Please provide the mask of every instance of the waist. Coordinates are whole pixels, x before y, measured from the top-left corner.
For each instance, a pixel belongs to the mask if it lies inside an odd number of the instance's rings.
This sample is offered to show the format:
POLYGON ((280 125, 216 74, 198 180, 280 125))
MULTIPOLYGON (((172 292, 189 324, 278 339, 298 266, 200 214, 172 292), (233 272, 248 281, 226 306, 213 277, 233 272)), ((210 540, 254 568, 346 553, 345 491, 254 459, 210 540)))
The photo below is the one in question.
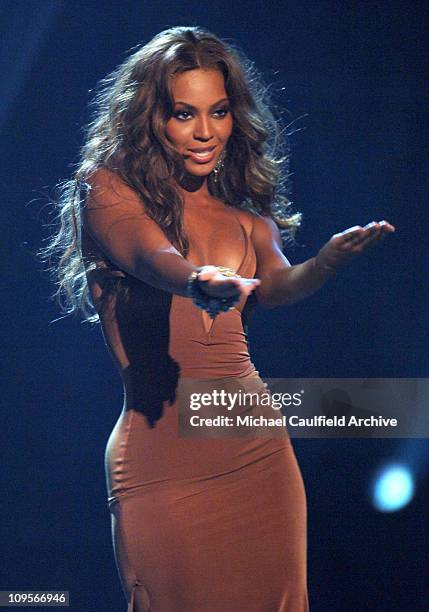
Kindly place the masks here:
POLYGON ((244 376, 256 370, 251 360, 247 343, 244 336, 235 337, 232 335, 225 337, 213 336, 209 343, 205 339, 189 338, 172 339, 169 346, 169 356, 179 365, 181 376, 200 378, 214 378, 244 376))
POLYGON ((227 355, 220 355, 218 359, 212 361, 205 359, 183 359, 179 362, 180 370, 180 378, 196 379, 200 380, 211 379, 230 379, 247 377, 257 372, 255 367, 248 355, 241 358, 235 354, 233 359, 229 359, 227 355))

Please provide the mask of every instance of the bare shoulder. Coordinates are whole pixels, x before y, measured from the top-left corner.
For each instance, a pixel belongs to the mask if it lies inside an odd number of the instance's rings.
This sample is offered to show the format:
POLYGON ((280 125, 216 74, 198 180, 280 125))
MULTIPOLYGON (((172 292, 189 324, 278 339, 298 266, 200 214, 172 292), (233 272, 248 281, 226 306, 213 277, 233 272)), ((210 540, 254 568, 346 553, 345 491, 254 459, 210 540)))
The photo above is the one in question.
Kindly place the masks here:
POLYGON ((85 178, 85 183, 92 189, 98 189, 101 187, 108 185, 112 185, 116 178, 115 173, 104 167, 97 167, 88 173, 85 178))
POLYGON ((280 232, 278 227, 274 220, 270 217, 257 213, 240 209, 239 212, 241 220, 248 234, 251 238, 254 246, 261 246, 264 244, 272 244, 273 242, 280 246, 282 244, 280 232))
POLYGON ((103 211, 107 214, 111 215, 111 221, 113 221, 113 215, 130 216, 134 218, 149 218, 145 204, 140 195, 123 180, 119 173, 104 167, 98 167, 85 177, 86 189, 86 193, 85 198, 81 201, 82 211, 84 215, 100 213, 103 211))
POLYGON ((236 209, 236 213, 246 231, 247 234, 251 239, 254 228, 254 224, 256 216, 255 214, 249 211, 242 209, 236 209))
POLYGON ((127 196, 132 199, 137 197, 135 193, 122 179, 119 174, 105 167, 99 167, 92 171, 85 179, 86 184, 90 187, 90 195, 93 197, 107 193, 114 194, 122 198, 127 196))

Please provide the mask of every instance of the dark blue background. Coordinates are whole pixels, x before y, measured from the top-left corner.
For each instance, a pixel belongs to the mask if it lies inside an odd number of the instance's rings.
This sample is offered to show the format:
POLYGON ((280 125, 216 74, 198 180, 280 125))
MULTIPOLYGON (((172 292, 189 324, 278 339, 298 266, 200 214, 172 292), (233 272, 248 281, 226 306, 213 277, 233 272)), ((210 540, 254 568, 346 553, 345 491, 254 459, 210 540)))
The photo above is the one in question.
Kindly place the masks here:
MULTIPOLYGON (((48 233, 41 226, 49 220, 47 204, 57 181, 69 177, 83 138, 81 127, 87 119, 88 90, 125 58, 126 50, 171 25, 201 25, 240 45, 274 86, 276 103, 283 109, 285 123, 293 122, 292 161, 294 207, 305 215, 298 246, 285 251, 292 264, 314 255, 330 235, 353 225, 386 218, 396 226, 396 233, 349 265, 314 296, 291 307, 257 311, 249 329, 252 359, 263 377, 428 377, 426 353, 428 288, 427 277, 427 98, 423 87, 427 81, 428 49, 424 42, 428 24, 427 3, 337 1, 301 2, 176 2, 22 1, 2 3, 0 62, 2 155, 3 307, 4 407, 2 421, 2 513, 3 573, 0 589, 70 589, 73 611, 113 611, 126 609, 113 558, 105 488, 103 458, 105 444, 123 403, 120 379, 105 349, 99 328, 91 329, 72 317, 51 323, 59 313, 48 297, 52 290, 34 253, 48 233)), ((428 497, 427 441, 373 440, 296 440, 294 444, 306 486, 309 508, 309 590, 311 611, 424 611, 428 497), (367 495, 368 483, 379 462, 398 455, 413 462, 419 474, 416 497, 408 507, 389 516, 373 511, 367 495)))

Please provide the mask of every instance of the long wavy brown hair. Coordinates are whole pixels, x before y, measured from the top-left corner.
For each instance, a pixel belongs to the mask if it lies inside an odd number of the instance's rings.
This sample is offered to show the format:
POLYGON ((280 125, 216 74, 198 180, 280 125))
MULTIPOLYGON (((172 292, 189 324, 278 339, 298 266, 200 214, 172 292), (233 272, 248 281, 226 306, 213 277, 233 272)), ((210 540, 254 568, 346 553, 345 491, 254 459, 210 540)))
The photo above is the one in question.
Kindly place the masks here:
POLYGON ((85 139, 73 177, 57 185, 55 222, 58 230, 38 253, 47 264, 57 288, 53 295, 65 315, 81 311, 86 321, 97 322, 98 318, 88 288, 85 263, 81 255, 80 210, 85 194, 85 179, 97 168, 104 167, 116 172, 140 197, 149 216, 158 223, 174 246, 186 257, 189 249, 189 242, 183 227, 183 203, 177 184, 177 176, 184 172, 183 160, 166 137, 165 126, 173 112, 174 102, 171 90, 171 76, 195 68, 216 69, 223 73, 233 119, 233 131, 227 145, 225 165, 217 183, 209 174, 208 187, 211 194, 232 206, 247 209, 272 218, 277 223, 284 243, 294 240, 295 233, 301 222, 301 213, 290 213, 291 202, 288 197, 288 173, 289 151, 285 129, 272 110, 269 89, 254 66, 237 47, 224 42, 202 27, 173 27, 161 32, 131 55, 111 73, 99 82, 90 105, 92 113, 90 123, 84 128, 85 139))

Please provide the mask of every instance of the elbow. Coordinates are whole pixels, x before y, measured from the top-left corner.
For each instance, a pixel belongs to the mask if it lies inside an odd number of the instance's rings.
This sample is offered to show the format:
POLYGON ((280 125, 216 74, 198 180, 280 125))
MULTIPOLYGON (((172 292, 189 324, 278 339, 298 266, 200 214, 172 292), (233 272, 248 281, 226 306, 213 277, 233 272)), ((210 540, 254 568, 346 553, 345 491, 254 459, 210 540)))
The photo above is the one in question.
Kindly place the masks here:
POLYGON ((294 301, 285 298, 284 295, 281 300, 278 295, 277 298, 273 293, 265 294, 260 292, 256 294, 258 304, 263 308, 271 310, 277 307, 281 306, 285 306, 294 303, 294 301))
POLYGON ((292 304, 296 301, 285 283, 280 283, 277 278, 269 277, 264 279, 262 283, 255 290, 258 303, 264 308, 269 309, 273 309, 280 306, 286 306, 292 304))
POLYGON ((271 297, 268 293, 267 291, 264 291, 262 285, 259 285, 255 290, 254 294, 257 300, 258 305, 265 309, 271 309, 275 307, 273 304, 271 297))

